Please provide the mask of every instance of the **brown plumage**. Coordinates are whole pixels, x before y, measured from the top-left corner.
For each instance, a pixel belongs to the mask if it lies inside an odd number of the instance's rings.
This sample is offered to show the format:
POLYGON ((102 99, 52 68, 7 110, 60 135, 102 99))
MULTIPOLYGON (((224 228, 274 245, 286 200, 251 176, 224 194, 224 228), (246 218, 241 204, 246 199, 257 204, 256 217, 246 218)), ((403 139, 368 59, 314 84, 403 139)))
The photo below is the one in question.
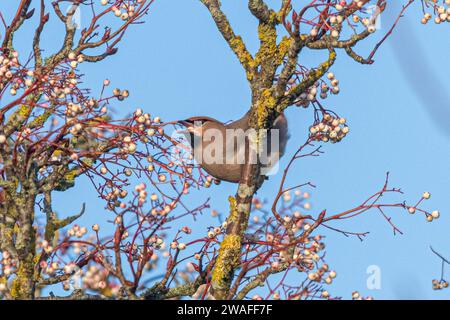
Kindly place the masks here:
MULTIPOLYGON (((188 139, 194 151, 194 158, 206 172, 217 179, 234 183, 238 183, 240 179, 243 162, 245 155, 245 144, 243 139, 233 138, 226 138, 227 134, 227 129, 241 130, 246 131, 249 129, 248 121, 249 113, 246 113, 242 118, 227 124, 225 124, 215 119, 208 117, 193 117, 178 122, 187 128, 187 130, 182 131, 188 139), (210 163, 206 160, 213 149, 220 150, 220 145, 210 145, 217 142, 210 137, 219 131, 225 139, 222 148, 223 152, 217 155, 212 151, 212 155, 217 157, 220 161, 214 161, 210 163)), ((271 147, 272 139, 276 138, 274 131, 269 130, 268 135, 267 144, 263 149, 263 154, 267 154, 267 158, 262 165, 263 173, 267 171, 276 164, 277 160, 283 156, 288 138, 288 124, 285 116, 282 112, 275 120, 272 129, 279 129, 279 147, 275 150, 271 152, 271 147)))

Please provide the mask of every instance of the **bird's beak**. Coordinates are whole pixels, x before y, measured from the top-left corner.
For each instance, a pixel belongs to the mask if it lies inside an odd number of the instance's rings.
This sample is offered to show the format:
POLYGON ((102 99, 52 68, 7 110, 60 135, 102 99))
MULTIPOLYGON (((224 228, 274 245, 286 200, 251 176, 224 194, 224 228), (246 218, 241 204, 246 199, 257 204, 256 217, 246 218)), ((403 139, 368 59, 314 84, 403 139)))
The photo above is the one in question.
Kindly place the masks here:
POLYGON ((200 136, 202 132, 202 127, 200 126, 195 126, 193 122, 188 120, 179 120, 178 123, 186 127, 186 130, 181 131, 179 131, 184 133, 185 132, 200 136))
POLYGON ((180 124, 188 128, 188 127, 192 126, 192 123, 188 122, 190 121, 184 120, 180 120, 179 119, 178 124, 180 124))

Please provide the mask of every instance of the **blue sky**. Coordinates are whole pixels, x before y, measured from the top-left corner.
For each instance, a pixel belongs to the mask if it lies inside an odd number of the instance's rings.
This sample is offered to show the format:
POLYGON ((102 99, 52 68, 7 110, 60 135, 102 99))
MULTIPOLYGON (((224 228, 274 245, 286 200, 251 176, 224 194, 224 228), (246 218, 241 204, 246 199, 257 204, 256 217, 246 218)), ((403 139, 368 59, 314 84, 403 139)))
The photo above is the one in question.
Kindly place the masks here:
MULTIPOLYGON (((336 145, 326 144, 322 157, 298 161, 290 177, 291 184, 312 181, 317 187, 312 193, 312 213, 327 209, 330 214, 355 206, 382 186, 387 171, 391 171, 391 185, 403 188, 406 200, 415 201, 426 190, 433 195, 425 204, 426 209, 441 211, 441 219, 429 224, 422 215, 411 216, 401 210, 388 211, 404 234, 394 236, 388 223, 375 210, 353 220, 333 225, 352 231, 371 231, 364 241, 327 232, 327 261, 339 274, 329 292, 348 298, 353 290, 382 299, 450 299, 450 290, 432 291, 430 281, 440 275, 440 262, 429 250, 430 245, 450 258, 448 235, 450 205, 448 199, 450 180, 450 135, 438 120, 444 118, 450 107, 448 73, 450 45, 447 25, 420 25, 420 9, 413 5, 395 33, 379 51, 374 66, 362 66, 349 59, 344 52, 338 52, 338 59, 332 70, 340 81, 341 93, 329 99, 326 105, 347 118, 351 131, 344 141, 336 145), (366 288, 367 268, 372 265, 379 266, 382 278, 380 291, 366 288)), ((250 105, 250 90, 241 67, 217 31, 207 11, 198 0, 156 0, 144 24, 130 30, 117 55, 99 64, 84 64, 81 69, 86 75, 85 82, 87 87, 100 88, 102 80, 109 77, 114 87, 128 88, 132 95, 121 107, 130 112, 139 107, 168 121, 196 115, 206 115, 225 121, 241 117, 250 105)), ((87 202, 87 212, 80 222, 88 225, 106 218, 102 202, 97 199, 90 184, 83 178, 75 189, 57 196, 57 208, 63 215, 77 213, 82 202, 87 202)), ((222 0, 223 8, 228 14, 236 32, 242 34, 252 52, 257 48, 256 21, 247 11, 245 1, 222 0)), ((282 167, 304 139, 312 119, 312 111, 292 107, 287 113, 291 136, 286 157, 281 162, 282 167)), ((226 212, 227 204, 225 195, 235 194, 235 185, 224 183, 207 191, 214 207, 226 212)), ((61 33, 58 28, 47 29, 46 44, 52 49, 60 46, 61 33)), ((382 28, 374 38, 381 37, 388 29, 393 16, 400 8, 397 4, 383 16, 382 28)), ((279 183, 279 175, 270 179, 259 192, 261 197, 270 197, 279 183)), ((306 64, 316 61, 315 52, 305 51, 300 59, 306 64)), ((16 38, 20 47, 30 46, 28 35, 24 33, 16 38)), ((375 42, 371 40, 357 48, 367 54, 375 42)), ((211 224, 210 218, 206 216, 198 222, 198 230, 211 224)), ((200 202, 206 196, 204 192, 194 195, 193 201, 200 202)), ((13 4, 1 4, 12 8, 13 4)))

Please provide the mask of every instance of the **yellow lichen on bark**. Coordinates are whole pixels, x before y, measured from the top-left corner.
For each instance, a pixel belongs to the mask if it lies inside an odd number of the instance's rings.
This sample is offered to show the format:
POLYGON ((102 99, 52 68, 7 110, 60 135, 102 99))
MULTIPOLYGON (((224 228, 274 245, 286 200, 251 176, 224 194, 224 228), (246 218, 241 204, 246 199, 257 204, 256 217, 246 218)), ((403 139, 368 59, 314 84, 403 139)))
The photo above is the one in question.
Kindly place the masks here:
POLYGON ((17 270, 15 279, 12 282, 10 294, 15 299, 30 299, 34 297, 30 296, 32 292, 32 288, 30 288, 31 283, 33 282, 35 261, 33 253, 29 253, 26 258, 21 260, 18 270, 17 270))
MULTIPOLYGON (((232 281, 234 269, 239 261, 241 246, 241 234, 227 234, 224 238, 221 244, 212 277, 213 287, 215 291, 215 297, 221 299, 225 299, 231 281, 232 281)), ((230 205, 230 213, 227 220, 229 227, 239 222, 239 216, 237 206, 237 200, 231 196, 228 198, 230 205)))
POLYGON ((226 298, 226 295, 229 288, 230 283, 233 277, 234 268, 236 267, 239 261, 241 246, 241 239, 240 235, 230 234, 231 235, 226 235, 220 246, 219 252, 215 266, 213 272, 212 279, 213 285, 215 292, 215 297, 218 299, 222 299, 226 298))
POLYGON ((237 218, 237 202, 235 198, 231 196, 228 197, 228 198, 230 205, 230 213, 229 218, 231 222, 237 218))
POLYGON ((236 36, 235 38, 230 41, 230 46, 233 51, 234 51, 240 62, 244 67, 247 71, 246 70, 247 80, 252 81, 254 77, 254 73, 249 69, 254 69, 255 65, 255 62, 253 58, 247 50, 244 42, 240 36, 236 36))
POLYGON ((258 27, 258 34, 261 44, 260 49, 256 55, 255 59, 257 64, 261 64, 264 68, 264 64, 270 60, 274 59, 278 55, 277 38, 276 29, 274 25, 264 24, 266 23, 261 23, 258 27))
POLYGON ((281 65, 283 62, 284 57, 286 56, 288 52, 292 42, 292 38, 284 36, 280 42, 278 46, 278 57, 277 61, 278 65, 281 65))
POLYGON ((259 128, 266 128, 267 126, 268 116, 271 111, 272 110, 276 107, 277 103, 277 102, 272 93, 272 89, 264 89, 261 94, 258 100, 256 105, 257 107, 257 123, 259 128))

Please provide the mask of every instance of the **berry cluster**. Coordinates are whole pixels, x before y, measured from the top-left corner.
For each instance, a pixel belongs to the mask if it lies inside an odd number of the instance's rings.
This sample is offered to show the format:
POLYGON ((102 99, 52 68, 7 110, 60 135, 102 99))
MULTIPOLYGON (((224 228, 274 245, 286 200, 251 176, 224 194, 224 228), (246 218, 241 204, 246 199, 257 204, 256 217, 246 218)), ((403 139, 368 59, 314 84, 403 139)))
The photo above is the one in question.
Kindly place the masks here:
POLYGON ((68 55, 68 61, 71 67, 71 68, 76 69, 78 66, 78 64, 83 63, 85 60, 85 58, 83 54, 78 54, 78 55, 74 52, 70 52, 68 55))
POLYGON ((87 229, 86 227, 82 227, 76 224, 74 226, 67 231, 67 236, 70 237, 74 237, 81 238, 87 233, 87 229))
POLYGON ((310 135, 313 140, 325 142, 330 142, 334 143, 339 142, 348 134, 349 128, 346 124, 346 119, 337 117, 332 115, 328 113, 325 113, 321 121, 317 123, 310 127, 310 135))
MULTIPOLYGON (((432 5, 434 10, 435 18, 434 16, 434 21, 436 24, 440 24, 444 22, 450 22, 450 0, 444 0, 442 6, 439 6, 434 3, 432 5)), ((422 24, 426 24, 432 19, 433 15, 430 13, 425 13, 421 20, 422 24)))
MULTIPOLYGON (((115 5, 111 7, 111 11, 113 12, 116 17, 120 18, 124 21, 125 21, 131 18, 135 15, 136 11, 136 8, 134 4, 133 6, 133 2, 131 3, 124 3, 120 6, 115 6, 115 5)), ((104 6, 108 5, 110 1, 108 0, 101 0, 101 4, 104 6)), ((139 4, 143 2, 143 0, 137 0, 135 4, 139 4)))
POLYGON ((409 214, 414 214, 418 211, 424 214, 427 221, 430 222, 440 217, 440 212, 437 210, 432 211, 431 213, 418 207, 424 200, 426 200, 430 199, 431 195, 429 192, 424 192, 421 198, 415 205, 411 206, 406 206, 406 210, 407 209, 409 214))
POLYGON ((449 282, 443 279, 440 280, 434 279, 433 278, 432 283, 433 290, 439 290, 447 288, 449 286, 449 282))
MULTIPOLYGON (((1 269, 0 275, 3 275, 4 277, 8 277, 13 273, 17 266, 17 262, 16 261, 8 251, 3 251, 1 256, 0 265, 0 271, 1 269)), ((0 291, 1 291, 7 288, 1 285, 3 284, 0 280, 0 291)))
MULTIPOLYGON (((18 60, 19 54, 16 50, 9 54, 4 53, 0 53, 0 90, 3 90, 5 86, 5 82, 7 82, 13 79, 14 75, 17 70, 16 70, 20 65, 18 60)), ((17 87, 23 85, 23 81, 19 81, 13 85, 10 90, 10 94, 15 95, 17 92, 17 87)))
POLYGON ((360 12, 352 16, 353 23, 360 23, 371 33, 376 31, 375 23, 378 16, 378 12, 373 12, 364 10, 364 1, 354 1, 349 4, 344 0, 336 2, 338 3, 329 5, 334 8, 337 12, 330 13, 329 16, 328 23, 324 26, 315 26, 311 29, 310 34, 312 37, 316 37, 319 33, 320 29, 318 28, 324 28, 328 30, 329 34, 332 38, 339 39, 342 27, 342 23, 347 19, 347 16, 345 10, 351 6, 356 5, 360 12))
POLYGON ((354 291, 353 293, 352 291, 352 300, 373 300, 373 297, 369 296, 370 297, 362 297, 358 291, 354 291))
MULTIPOLYGON (((48 275, 53 275, 61 269, 59 262, 55 261, 51 262, 52 263, 47 263, 47 261, 41 261, 40 264, 39 264, 42 270, 42 272, 48 275)), ((67 265, 65 266, 64 266, 63 270, 67 271, 71 268, 72 270, 71 265, 67 265)))
MULTIPOLYGON (((96 291, 102 291, 108 287, 112 292, 107 295, 117 295, 119 288, 116 284, 108 282, 109 275, 109 271, 96 265, 90 265, 87 271, 85 272, 80 271, 79 278, 80 284, 75 283, 74 286, 80 285, 84 289, 88 289, 96 291)), ((72 286, 69 281, 63 283, 63 290, 70 290, 72 286)))
MULTIPOLYGON (((295 106, 306 108, 312 103, 317 102, 318 95, 323 100, 327 98, 330 93, 336 95, 340 93, 339 80, 335 78, 335 74, 331 72, 327 74, 327 79, 331 82, 328 84, 323 80, 318 81, 305 92, 301 94, 295 102, 295 106)), ((293 87, 297 82, 297 78, 293 78, 289 83, 288 88, 293 87)), ((305 77, 309 74, 307 72, 301 75, 305 77)))

